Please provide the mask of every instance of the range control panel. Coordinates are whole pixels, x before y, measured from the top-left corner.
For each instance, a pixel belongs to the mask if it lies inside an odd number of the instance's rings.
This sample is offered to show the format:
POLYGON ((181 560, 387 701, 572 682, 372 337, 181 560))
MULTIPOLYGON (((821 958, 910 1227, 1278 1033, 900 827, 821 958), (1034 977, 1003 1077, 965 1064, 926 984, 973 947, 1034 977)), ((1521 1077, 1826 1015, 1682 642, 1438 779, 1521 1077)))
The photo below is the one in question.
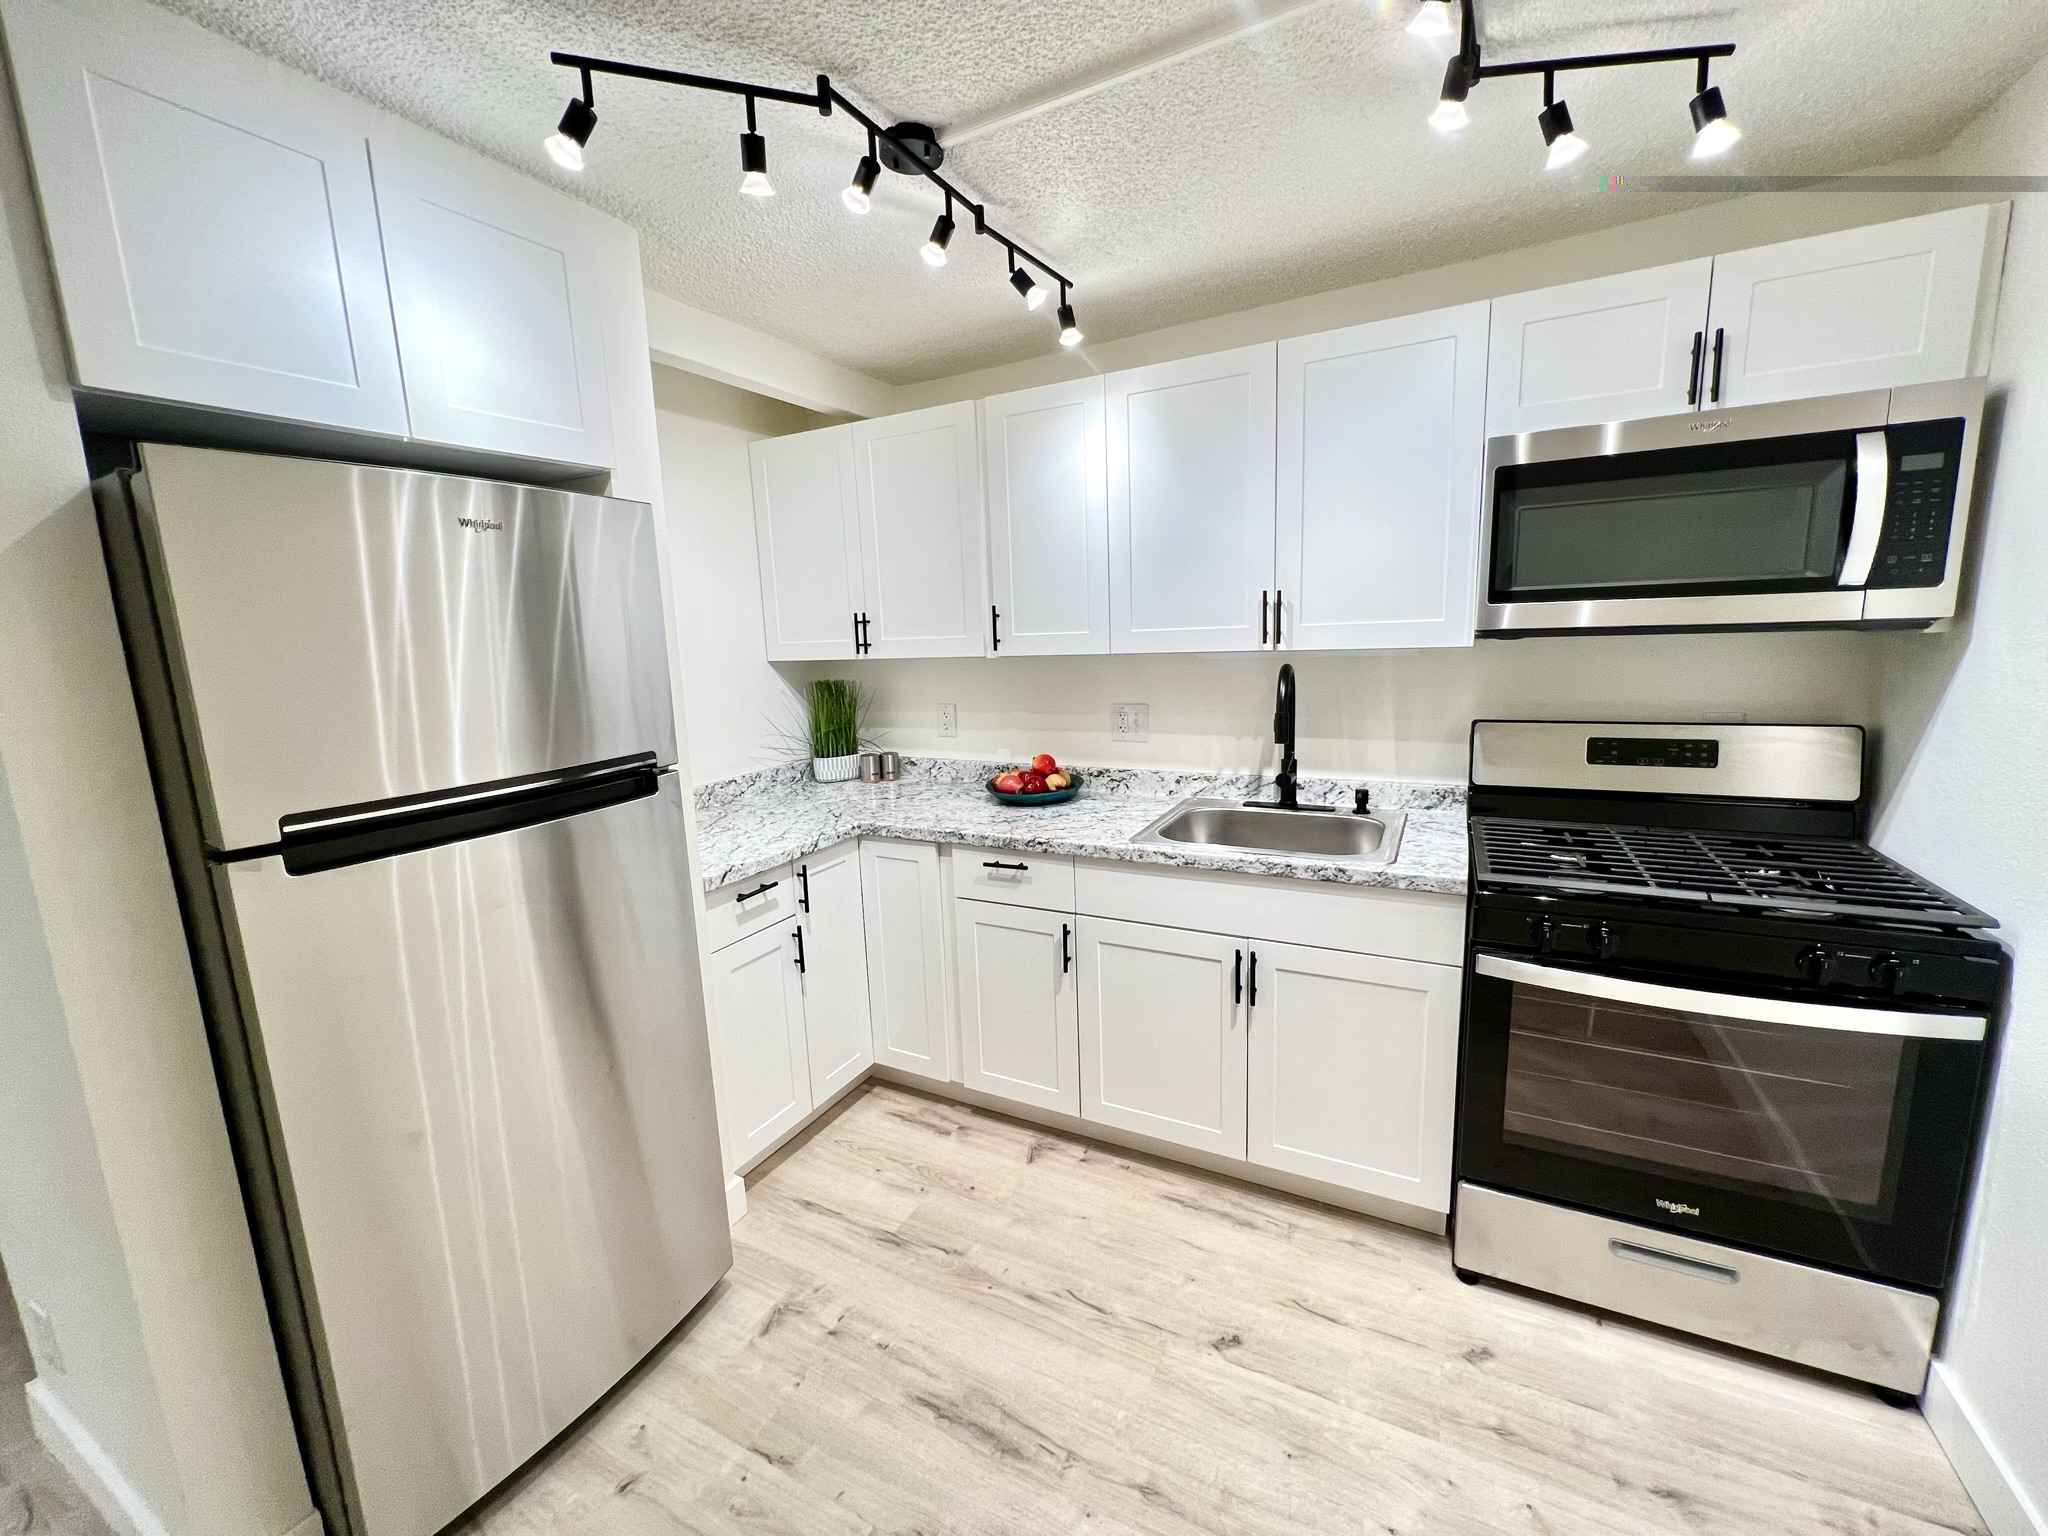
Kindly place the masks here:
POLYGON ((1587 741, 1586 760, 1589 765, 1637 767, 1714 768, 1720 765, 1720 742, 1710 738, 1653 738, 1592 736, 1587 741))
POLYGON ((1938 587, 1945 576, 1964 430, 1961 419, 1895 425, 1888 428, 1889 485, 1882 531, 1867 585, 1872 588, 1938 587))

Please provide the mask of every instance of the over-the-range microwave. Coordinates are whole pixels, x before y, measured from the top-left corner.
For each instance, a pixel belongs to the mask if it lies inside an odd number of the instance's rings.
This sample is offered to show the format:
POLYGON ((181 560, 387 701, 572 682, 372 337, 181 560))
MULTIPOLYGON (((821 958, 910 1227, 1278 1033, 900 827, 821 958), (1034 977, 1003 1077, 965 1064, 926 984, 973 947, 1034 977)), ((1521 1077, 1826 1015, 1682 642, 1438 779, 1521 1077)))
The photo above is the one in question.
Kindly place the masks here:
POLYGON ((1483 635, 1808 626, 1925 627, 1954 613, 1978 444, 1985 381, 1977 378, 1828 397, 1497 437, 1489 441, 1481 550, 1484 563, 1477 629, 1483 635))

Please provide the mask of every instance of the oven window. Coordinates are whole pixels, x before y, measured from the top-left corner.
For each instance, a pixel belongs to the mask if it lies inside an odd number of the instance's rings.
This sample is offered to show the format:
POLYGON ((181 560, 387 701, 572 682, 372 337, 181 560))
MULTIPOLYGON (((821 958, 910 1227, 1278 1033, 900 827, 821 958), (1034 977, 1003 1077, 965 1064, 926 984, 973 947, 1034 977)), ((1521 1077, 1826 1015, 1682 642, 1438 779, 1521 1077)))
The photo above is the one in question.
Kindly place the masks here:
POLYGON ((1517 983, 1513 988, 1503 1133, 1508 1142, 1749 1190, 1888 1221, 1897 1170, 1898 1114, 1910 1085, 1916 1043, 1896 1037, 1744 1021, 1601 1000, 1517 983))
POLYGON ((1842 458, 1690 469, 1628 478, 1586 478, 1544 485, 1551 476, 1509 472, 1497 501, 1494 582, 1496 600, 1546 600, 1576 595, 1675 594, 1680 591, 1784 590, 1833 584, 1841 559, 1850 470, 1842 458))

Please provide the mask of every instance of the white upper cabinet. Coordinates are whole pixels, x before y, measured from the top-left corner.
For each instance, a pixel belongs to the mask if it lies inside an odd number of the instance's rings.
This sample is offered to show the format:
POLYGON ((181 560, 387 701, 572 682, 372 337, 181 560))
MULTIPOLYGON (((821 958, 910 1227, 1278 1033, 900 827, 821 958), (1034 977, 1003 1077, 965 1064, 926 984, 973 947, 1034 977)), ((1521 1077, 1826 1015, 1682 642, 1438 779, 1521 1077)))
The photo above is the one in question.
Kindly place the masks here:
POLYGON ((16 2, 7 8, 8 42, 79 386, 402 437, 407 424, 365 137, 282 107, 244 84, 55 7, 16 2))
POLYGON ((1088 378, 989 398, 981 403, 990 557, 993 651, 999 655, 1103 654, 1110 650, 1107 496, 1102 379, 1088 378))
POLYGON ((1505 297, 1493 301, 1486 434, 1496 436, 1682 412, 1694 408, 1706 344, 1705 327, 1714 260, 1701 259, 1505 297))
POLYGON ((1994 219, 2002 228, 2005 206, 1980 205, 1723 255, 1714 261, 1706 404, 1730 407, 1951 379, 1971 373, 1971 355, 1994 219))
POLYGON ((574 228, 527 203, 378 143, 371 149, 377 197, 413 437, 427 441, 575 464, 607 467, 615 462, 603 343, 597 255, 574 228))
POLYGON ((1120 652, 1248 650, 1271 644, 1274 555, 1274 465, 1276 418, 1276 347, 1271 343, 1112 374, 1105 381, 1112 651, 1120 652))
POLYGON ((854 423, 850 429, 857 503, 866 654, 877 658, 985 655, 991 622, 984 575, 984 534, 975 406, 969 401, 854 423))
POLYGON ((841 426, 752 442, 750 452, 766 652, 769 661, 846 659, 856 655, 862 599, 851 427, 841 426))
POLYGON ((1299 946, 1257 943, 1258 997, 1250 1017, 1248 1153, 1251 1162, 1441 1212, 1449 1209, 1461 975, 1455 967, 1299 946))
POLYGON ((1282 342, 1278 354, 1277 574, 1278 640, 1287 649, 1347 649, 1468 645, 1473 641, 1475 549, 1485 431, 1488 305, 1480 303, 1282 342))

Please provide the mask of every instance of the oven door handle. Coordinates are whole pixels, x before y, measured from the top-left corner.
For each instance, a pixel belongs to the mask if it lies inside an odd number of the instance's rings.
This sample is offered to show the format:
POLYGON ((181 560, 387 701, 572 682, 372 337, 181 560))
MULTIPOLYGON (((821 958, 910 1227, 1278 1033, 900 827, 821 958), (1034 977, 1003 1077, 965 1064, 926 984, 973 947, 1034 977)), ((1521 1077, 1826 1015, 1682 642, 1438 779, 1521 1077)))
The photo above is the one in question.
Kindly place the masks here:
POLYGON ((1855 436, 1856 482, 1851 521, 1838 587, 1859 588, 1867 584, 1880 540, 1888 497, 1890 451, 1885 431, 1861 431, 1855 436))
POLYGON ((1502 955, 1479 953, 1473 962, 1479 975, 1603 1000, 1741 1020, 1844 1032, 1924 1039, 1979 1042, 1986 1038, 1986 1017, 1834 1005, 1693 989, 1639 981, 1631 978, 1550 967, 1502 955))

